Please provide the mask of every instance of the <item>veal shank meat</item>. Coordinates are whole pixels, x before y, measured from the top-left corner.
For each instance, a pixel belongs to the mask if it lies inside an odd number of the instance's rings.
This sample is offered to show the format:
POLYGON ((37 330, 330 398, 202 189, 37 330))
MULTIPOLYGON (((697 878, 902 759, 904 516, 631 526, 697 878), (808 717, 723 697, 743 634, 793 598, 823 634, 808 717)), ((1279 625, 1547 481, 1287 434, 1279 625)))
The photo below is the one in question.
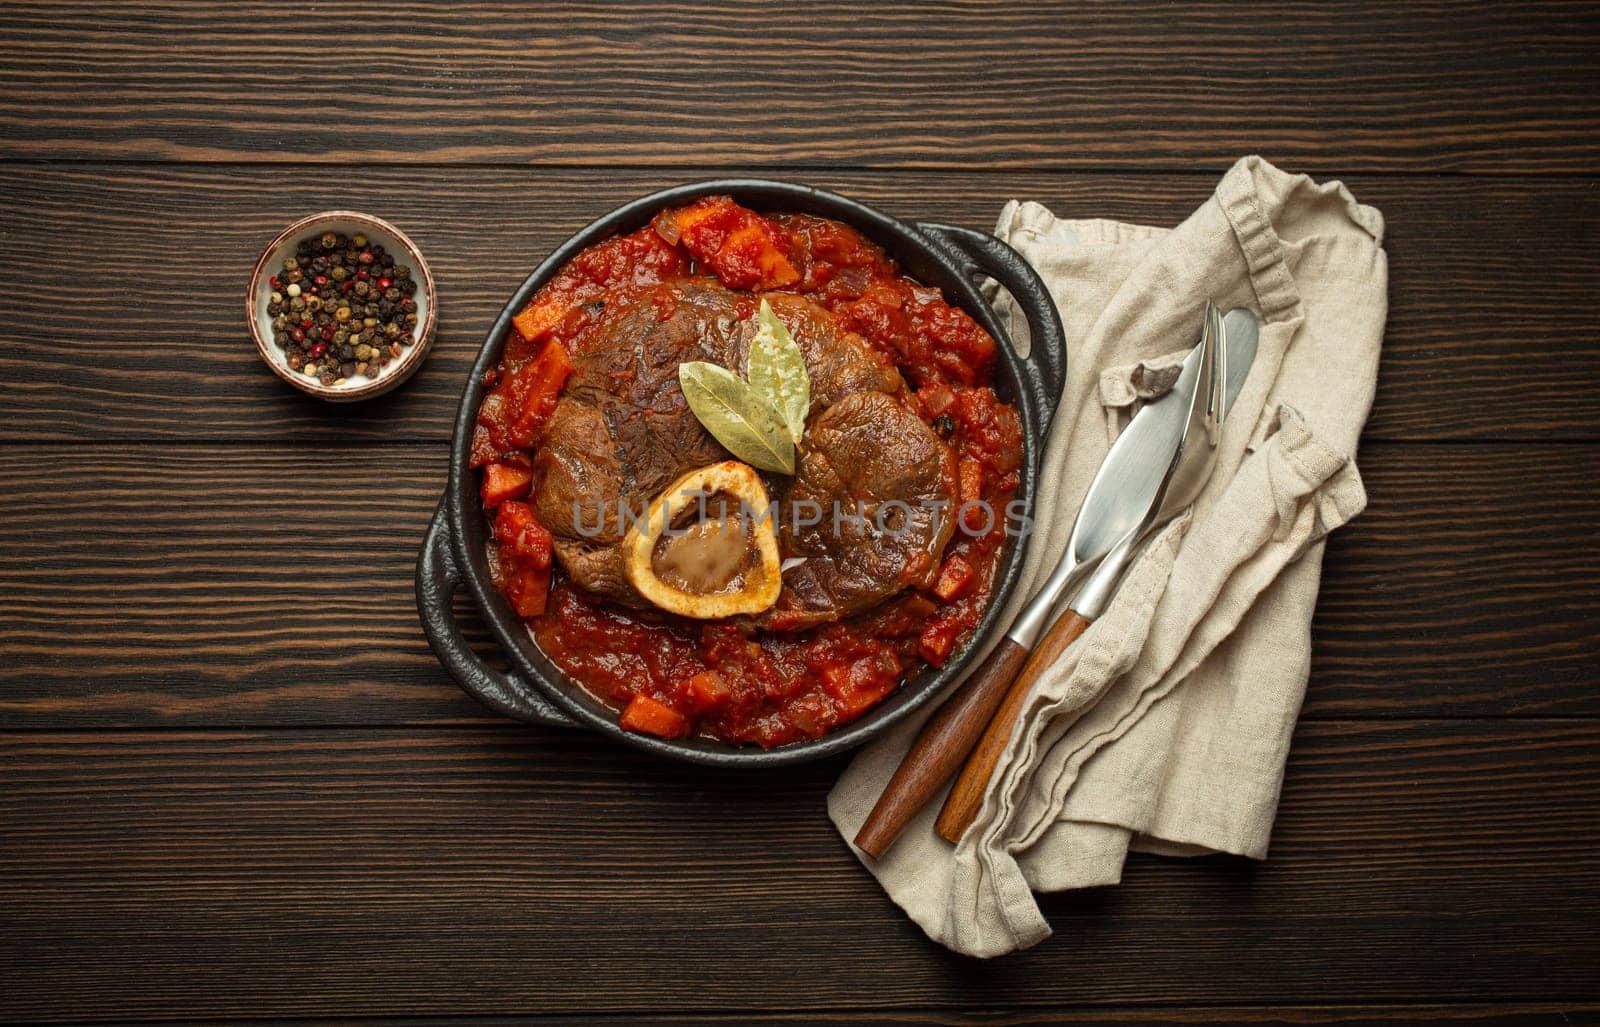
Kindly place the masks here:
MULTIPOLYGON (((765 297, 800 346, 811 381, 812 404, 796 477, 766 476, 768 494, 777 504, 782 555, 806 558, 784 576, 784 595, 761 622, 784 630, 829 621, 870 606, 931 576, 951 531, 955 488, 954 459, 948 448, 905 404, 905 385, 893 366, 820 306, 788 293, 765 297), (872 513, 885 501, 899 499, 912 513, 891 512, 886 533, 871 521, 862 529, 847 517, 835 533, 832 506, 872 513), (823 510, 823 522, 804 526, 813 503, 823 510)), ((677 381, 678 364, 701 359, 742 372, 751 337, 751 298, 693 278, 652 287, 587 331, 572 358, 574 370, 535 453, 535 510, 555 538, 555 557, 574 584, 601 596, 634 606, 644 604, 621 572, 622 509, 643 510, 662 489, 688 471, 729 458, 688 407, 677 381)))
POLYGON ((955 525, 956 461, 952 452, 900 399, 877 391, 849 393, 810 421, 800 465, 785 498, 779 548, 785 558, 805 558, 784 576, 784 587, 776 606, 760 616, 764 624, 779 629, 799 628, 845 616, 871 606, 909 586, 929 585, 955 525))

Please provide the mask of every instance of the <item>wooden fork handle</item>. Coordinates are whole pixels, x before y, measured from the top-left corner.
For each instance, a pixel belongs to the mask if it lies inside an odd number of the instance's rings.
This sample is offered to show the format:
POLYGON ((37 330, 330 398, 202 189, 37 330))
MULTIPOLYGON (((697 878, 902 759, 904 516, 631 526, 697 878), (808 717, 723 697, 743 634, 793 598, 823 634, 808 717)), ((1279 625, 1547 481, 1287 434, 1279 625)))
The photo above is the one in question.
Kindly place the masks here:
POLYGON ((1006 637, 928 722, 908 752, 855 837, 855 845, 877 859, 888 850, 908 822, 920 811, 955 773, 974 746, 1028 655, 1027 650, 1006 637))
POLYGON ((988 790, 992 776, 1033 685, 1039 677, 1087 628, 1090 622, 1075 611, 1069 610, 1048 629, 1019 673, 1015 678, 978 744, 958 776, 936 822, 936 831, 949 841, 958 842, 974 820, 988 790))

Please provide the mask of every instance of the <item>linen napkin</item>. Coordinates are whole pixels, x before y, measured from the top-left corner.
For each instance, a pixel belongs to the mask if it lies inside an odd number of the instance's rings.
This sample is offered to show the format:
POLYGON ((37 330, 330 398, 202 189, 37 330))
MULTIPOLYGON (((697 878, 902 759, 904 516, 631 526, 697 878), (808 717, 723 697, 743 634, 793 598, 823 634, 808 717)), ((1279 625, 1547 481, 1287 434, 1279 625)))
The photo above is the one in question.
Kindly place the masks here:
MULTIPOLYGON (((1320 185, 1248 156, 1226 173, 1209 199, 1175 229, 1059 218, 1037 203, 1007 203, 995 233, 1027 257, 1048 284, 1069 331, 1069 372, 1045 452, 1033 539, 1008 620, 1037 589, 1061 555, 1087 487, 1137 399, 1142 367, 1171 366, 1196 343, 1205 300, 1253 309, 1262 325, 1251 373, 1225 423, 1215 473, 1191 510, 1159 533, 1131 567, 1112 604, 1035 686, 976 821, 958 846, 942 841, 931 829, 943 796, 928 805, 880 862, 856 852, 894 900, 935 940, 967 955, 991 957, 1033 945, 1050 934, 1033 893, 1116 883, 1130 849, 1182 856, 1218 852, 1265 858, 1288 749, 1310 670, 1310 630, 1325 536, 1364 508, 1365 491, 1352 456, 1372 401, 1387 304, 1383 217, 1336 182, 1320 185)), ((846 840, 853 837, 926 716, 902 726, 857 756, 829 796, 829 814, 846 840)), ((996 300, 1021 346, 1027 329, 1007 296, 996 300)))

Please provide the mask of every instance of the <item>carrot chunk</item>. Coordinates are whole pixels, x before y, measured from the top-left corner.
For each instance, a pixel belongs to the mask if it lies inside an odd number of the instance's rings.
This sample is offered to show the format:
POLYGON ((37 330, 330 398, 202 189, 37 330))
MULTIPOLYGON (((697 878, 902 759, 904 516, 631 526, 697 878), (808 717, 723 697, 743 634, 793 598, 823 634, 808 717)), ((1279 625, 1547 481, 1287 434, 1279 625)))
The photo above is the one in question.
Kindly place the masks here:
POLYGON ((960 520, 960 527, 969 534, 981 534, 993 527, 993 513, 982 506, 982 495, 984 474, 982 465, 975 459, 964 457, 958 462, 958 489, 960 520))
POLYGON ((528 493, 531 485, 532 471, 527 468, 501 462, 494 462, 485 466, 481 494, 484 507, 495 507, 508 500, 520 498, 528 493))
POLYGON ((710 267, 722 284, 735 289, 769 290, 793 285, 801 276, 789 259, 787 251, 789 242, 779 226, 753 211, 739 205, 726 195, 703 198, 681 209, 663 212, 654 222, 655 231, 664 239, 680 246, 699 263, 710 267))
POLYGON ((976 583, 976 573, 971 563, 960 554, 956 553, 951 555, 945 562, 931 590, 945 602, 951 602, 969 594, 976 583))
POLYGON ((684 685, 685 699, 694 712, 703 713, 716 709, 726 704, 732 697, 732 690, 721 674, 711 669, 694 674, 684 685))
POLYGON ((751 220, 729 236, 710 261, 720 281, 731 288, 768 289, 779 288, 792 284, 799 279, 799 274, 779 247, 774 227, 763 219, 751 214, 751 220))
POLYGON ((513 325, 526 341, 532 342, 536 341, 559 325, 573 305, 569 296, 565 295, 546 296, 531 304, 513 317, 513 325))
POLYGON ((620 724, 624 729, 669 739, 685 737, 689 732, 690 724, 687 718, 672 708, 643 694, 636 694, 621 715, 620 724))

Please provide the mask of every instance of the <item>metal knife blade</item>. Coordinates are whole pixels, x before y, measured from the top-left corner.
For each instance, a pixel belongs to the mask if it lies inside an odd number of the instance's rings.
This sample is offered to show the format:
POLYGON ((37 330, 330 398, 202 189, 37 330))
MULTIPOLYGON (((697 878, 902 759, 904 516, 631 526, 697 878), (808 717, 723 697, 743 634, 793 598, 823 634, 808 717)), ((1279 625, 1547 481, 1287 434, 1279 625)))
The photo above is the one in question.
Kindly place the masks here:
MULTIPOLYGON (((1197 346, 1180 365, 1180 375, 1169 393, 1140 409, 1114 442, 1087 491, 1062 560, 1033 601, 1020 612, 1007 637, 1029 649, 1053 617, 1059 601, 1089 570, 1140 524, 1157 500, 1174 452, 1186 428, 1201 360, 1201 349, 1197 346)), ((1224 419, 1233 405, 1248 376, 1258 345, 1258 326, 1252 311, 1239 307, 1223 317, 1225 382, 1224 419)))
MULTIPOLYGON (((1181 500, 1170 493, 1162 501, 1162 509, 1137 537, 1124 536, 1114 550, 1099 562, 1089 574, 1069 606, 1087 620, 1098 619, 1113 596, 1123 574, 1132 563, 1138 550, 1160 525, 1168 522, 1191 503, 1210 475, 1214 454, 1201 471, 1197 463, 1195 473, 1201 476, 1191 481, 1181 500)), ((1252 312, 1241 308, 1230 312, 1223 320, 1224 328, 1223 346, 1224 352, 1223 405, 1220 421, 1224 423, 1247 377, 1258 346, 1258 327, 1252 312)), ((1173 392, 1177 393, 1182 383, 1181 377, 1173 392)), ((1184 488, 1173 483, 1168 488, 1184 488)), ((1192 354, 1186 361, 1194 359, 1198 354, 1192 354)))

